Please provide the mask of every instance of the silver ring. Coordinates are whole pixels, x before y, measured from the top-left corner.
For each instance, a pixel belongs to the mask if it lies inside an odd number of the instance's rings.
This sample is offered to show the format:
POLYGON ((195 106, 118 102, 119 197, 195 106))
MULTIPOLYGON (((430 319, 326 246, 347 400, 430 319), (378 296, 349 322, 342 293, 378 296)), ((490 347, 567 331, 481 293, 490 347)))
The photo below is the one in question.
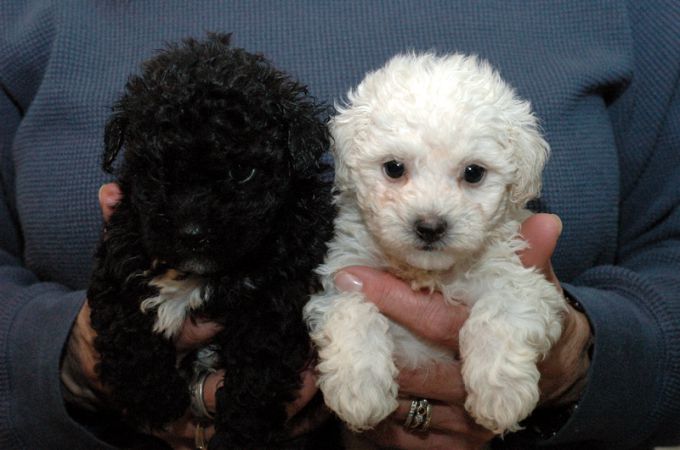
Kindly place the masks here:
POLYGON ((215 369, 195 367, 194 376, 189 386, 191 402, 190 407, 191 411, 195 418, 213 420, 215 415, 208 410, 205 404, 204 397, 204 386, 206 378, 215 371, 215 369))
POLYGON ((427 399, 416 399, 411 402, 409 412, 403 426, 409 431, 425 432, 428 431, 431 423, 432 413, 432 406, 427 399))

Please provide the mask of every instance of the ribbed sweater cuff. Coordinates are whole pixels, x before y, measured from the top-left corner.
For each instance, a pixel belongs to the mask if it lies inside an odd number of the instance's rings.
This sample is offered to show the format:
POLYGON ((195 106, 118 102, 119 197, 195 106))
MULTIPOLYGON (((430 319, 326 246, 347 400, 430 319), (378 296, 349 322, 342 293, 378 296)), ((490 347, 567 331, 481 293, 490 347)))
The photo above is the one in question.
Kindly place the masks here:
POLYGON ((621 275, 616 268, 602 268, 597 274, 591 273, 587 284, 596 288, 564 284, 565 288, 583 305, 594 331, 594 352, 587 380, 587 385, 576 410, 563 428, 549 443, 556 444, 578 441, 600 441, 615 449, 617 445, 628 447, 645 439, 650 427, 659 417, 656 400, 661 398, 680 381, 678 375, 673 379, 668 352, 668 321, 677 316, 662 312, 666 307, 660 295, 639 279, 621 283, 621 275), (646 299, 644 303, 634 300, 641 297, 646 299))
POLYGON ((35 296, 24 304, 16 313, 13 319, 9 339, 12 345, 8 352, 11 392, 9 411, 16 429, 21 430, 21 448, 60 448, 59 436, 64 436, 63 442, 71 442, 74 435, 82 437, 82 444, 88 448, 111 448, 88 433, 68 415, 63 400, 59 372, 60 358, 71 327, 85 298, 85 291, 64 292, 63 288, 56 287, 48 292, 35 296))

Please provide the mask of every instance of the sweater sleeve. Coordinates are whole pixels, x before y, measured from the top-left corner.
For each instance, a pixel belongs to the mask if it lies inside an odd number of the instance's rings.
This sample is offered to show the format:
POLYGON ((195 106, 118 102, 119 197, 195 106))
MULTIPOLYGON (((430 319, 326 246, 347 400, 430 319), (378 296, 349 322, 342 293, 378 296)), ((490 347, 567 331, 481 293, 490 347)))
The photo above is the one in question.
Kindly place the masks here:
MULTIPOLYGON (((56 283, 42 282, 30 271, 23 267, 18 252, 21 248, 20 234, 16 226, 16 219, 11 207, 9 176, 2 176, 2 198, 0 202, 0 448, 49 448, 56 443, 78 443, 89 448, 101 448, 105 447, 69 416, 64 406, 59 376, 60 357, 73 321, 85 298, 85 291, 73 291, 56 283)), ((3 119, 0 131, 0 154, 4 158, 10 148, 13 129, 20 124, 20 113, 5 91, 0 96, 0 115, 3 119)))
MULTIPOLYGON (((12 160, 12 142, 30 102, 25 94, 30 91, 29 84, 35 77, 13 73, 10 65, 12 58, 11 38, 4 34, 0 43, 0 214, 0 448, 108 448, 69 416, 64 405, 59 374, 60 357, 72 324, 85 298, 84 291, 70 289, 58 283, 42 281, 22 264, 23 243, 19 217, 14 194, 15 184, 12 160)), ((7 34, 11 31, 4 19, 10 20, 17 11, 12 3, 2 14, 8 13, 0 22, 0 27, 7 34)), ((22 58, 31 58, 29 54, 22 54, 22 58)))
POLYGON ((618 148, 621 196, 618 251, 615 264, 595 267, 585 272, 565 286, 584 306, 594 331, 594 353, 587 386, 578 408, 564 428, 549 442, 560 443, 590 441, 610 448, 677 444, 680 439, 680 277, 680 129, 680 32, 677 27, 680 11, 678 2, 637 2, 630 11, 634 46, 635 74, 625 93, 611 104, 610 111, 618 148))

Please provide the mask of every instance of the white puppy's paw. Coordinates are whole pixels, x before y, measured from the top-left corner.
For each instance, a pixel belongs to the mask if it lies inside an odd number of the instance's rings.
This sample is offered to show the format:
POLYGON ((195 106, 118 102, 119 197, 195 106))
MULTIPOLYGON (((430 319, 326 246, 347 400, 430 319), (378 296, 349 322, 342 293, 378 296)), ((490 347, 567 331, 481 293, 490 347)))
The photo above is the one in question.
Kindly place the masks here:
POLYGON ((396 400, 398 389, 395 379, 398 373, 393 357, 394 344, 389 334, 389 326, 387 318, 380 314, 374 304, 365 301, 360 294, 340 294, 323 304, 315 304, 315 299, 306 309, 309 324, 311 319, 314 324, 311 336, 318 350, 319 362, 317 369, 319 374, 318 385, 323 393, 327 406, 332 410, 355 431, 362 431, 373 427, 394 411, 398 405, 396 400))
POLYGON ((354 370, 350 367, 345 370, 338 370, 332 374, 322 374, 319 380, 319 386, 323 393, 327 406, 337 414, 347 425, 351 430, 358 432, 373 428, 391 414, 398 406, 397 399, 398 386, 393 377, 392 372, 397 370, 393 367, 379 368, 375 366, 372 368, 366 367, 362 370, 354 370))
MULTIPOLYGON (((500 327, 476 327, 473 333, 465 325, 461 331, 461 354, 463 358, 462 376, 468 394, 465 405, 466 409, 479 424, 492 431, 499 434, 520 429, 519 422, 527 417, 534 409, 538 403, 540 394, 538 386, 540 375, 536 365, 540 353, 522 337, 522 331, 506 327, 507 333, 499 332, 500 327)), ((468 324, 475 325, 474 319, 468 324)))
POLYGON ((499 434, 520 429, 519 422, 529 416, 538 404, 540 393, 538 385, 540 377, 537 363, 560 337, 562 325, 561 315, 564 308, 564 300, 555 287, 536 273, 522 269, 513 279, 514 289, 500 289, 493 294, 481 297, 473 306, 468 319, 460 332, 460 350, 463 361, 462 374, 468 394, 465 407, 479 424, 499 434), (500 291, 504 292, 502 296, 496 294, 500 291))
MULTIPOLYGON (((534 377, 530 376, 523 379, 514 379, 499 383, 499 379, 465 380, 466 384, 471 386, 464 406, 477 423, 497 434, 502 434, 506 432, 513 432, 521 429, 519 422, 529 416, 536 406, 539 399, 538 381, 533 381, 534 377)), ((537 380, 538 372, 533 364, 532 367, 527 367, 522 370, 534 370, 537 380)))

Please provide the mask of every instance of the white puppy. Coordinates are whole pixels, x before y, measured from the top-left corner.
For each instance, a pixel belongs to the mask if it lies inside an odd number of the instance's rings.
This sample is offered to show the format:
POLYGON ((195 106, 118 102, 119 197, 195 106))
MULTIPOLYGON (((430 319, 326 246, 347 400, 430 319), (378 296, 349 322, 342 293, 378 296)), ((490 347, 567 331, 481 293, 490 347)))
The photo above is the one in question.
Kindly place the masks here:
POLYGON ((394 57, 385 67, 369 74, 348 96, 348 102, 331 121, 336 169, 337 207, 336 234, 324 264, 319 269, 325 291, 312 297, 304 313, 319 354, 319 384, 328 406, 354 430, 370 429, 396 409, 398 386, 395 380, 399 367, 424 367, 436 360, 463 359, 462 373, 468 395, 465 407, 480 424, 497 433, 513 430, 535 407, 539 399, 537 362, 560 336, 565 301, 557 289, 536 270, 524 268, 516 252, 527 245, 518 234, 520 224, 529 214, 524 208, 527 201, 539 194, 541 173, 550 149, 542 138, 528 102, 521 100, 488 64, 474 57, 459 55, 408 54, 394 57), (334 287, 333 276, 341 267, 363 265, 385 269, 410 282, 414 289, 440 290, 447 301, 468 304, 472 311, 460 333, 460 355, 428 343, 386 318, 360 293, 342 293, 334 287))

